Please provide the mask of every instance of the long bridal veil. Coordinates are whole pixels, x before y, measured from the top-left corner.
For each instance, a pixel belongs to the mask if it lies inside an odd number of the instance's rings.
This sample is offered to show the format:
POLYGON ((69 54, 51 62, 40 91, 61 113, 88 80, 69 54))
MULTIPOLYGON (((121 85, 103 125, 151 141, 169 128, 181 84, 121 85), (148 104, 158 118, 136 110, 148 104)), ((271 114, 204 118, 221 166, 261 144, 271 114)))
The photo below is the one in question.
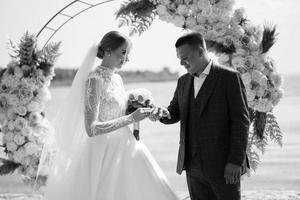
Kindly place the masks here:
POLYGON ((78 163, 81 152, 87 138, 84 126, 84 112, 85 90, 85 82, 89 74, 95 67, 95 62, 98 49, 98 44, 93 44, 89 49, 73 81, 70 91, 66 98, 61 104, 59 108, 60 109, 53 123, 55 131, 55 143, 51 145, 45 144, 41 157, 37 177, 48 162, 47 153, 51 149, 55 148, 56 152, 51 166, 48 175, 47 185, 44 192, 47 199, 47 193, 51 193, 58 190, 61 185, 65 184, 66 178, 72 176, 72 167, 78 163))

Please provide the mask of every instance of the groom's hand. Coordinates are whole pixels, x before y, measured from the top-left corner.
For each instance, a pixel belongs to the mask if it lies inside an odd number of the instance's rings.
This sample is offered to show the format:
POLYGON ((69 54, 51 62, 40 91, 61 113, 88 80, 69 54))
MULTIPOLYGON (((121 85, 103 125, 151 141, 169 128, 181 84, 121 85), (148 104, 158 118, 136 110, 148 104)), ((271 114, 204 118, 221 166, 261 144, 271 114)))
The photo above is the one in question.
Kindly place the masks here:
POLYGON ((226 184, 238 184, 236 183, 240 182, 241 172, 241 167, 237 165, 231 163, 227 163, 225 167, 224 174, 224 176, 226 184))
POLYGON ((159 120, 164 117, 166 117, 170 119, 171 119, 170 113, 169 112, 166 108, 160 107, 155 107, 149 117, 149 118, 151 121, 155 121, 159 120))

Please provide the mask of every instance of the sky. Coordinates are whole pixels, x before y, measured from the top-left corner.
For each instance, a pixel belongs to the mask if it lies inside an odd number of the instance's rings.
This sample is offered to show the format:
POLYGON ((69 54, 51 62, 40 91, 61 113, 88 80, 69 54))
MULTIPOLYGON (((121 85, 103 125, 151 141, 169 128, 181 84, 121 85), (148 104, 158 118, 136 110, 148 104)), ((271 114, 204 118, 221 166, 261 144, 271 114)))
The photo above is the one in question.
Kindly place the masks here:
MULTIPOLYGON (((299 56, 300 38, 300 0, 236 0, 235 8, 244 7, 249 20, 256 25, 263 25, 270 22, 277 25, 278 37, 277 43, 271 48, 270 55, 275 61, 278 71, 284 74, 300 74, 300 67, 297 60, 299 56)), ((104 34, 111 30, 118 30, 128 35, 128 28, 118 28, 118 21, 115 20, 114 14, 121 4, 122 0, 115 0, 112 2, 100 5, 85 12, 73 19, 54 35, 51 41, 55 42, 62 41, 61 52, 62 53, 55 65, 61 67, 75 68, 79 66, 89 46, 96 42, 98 43, 104 34)), ((7 48, 7 43, 8 39, 18 42, 23 34, 27 31, 36 35, 46 22, 59 10, 73 0, 0 0, 0 66, 5 66, 10 60, 7 48)), ((123 70, 146 70, 159 71, 164 67, 168 66, 173 71, 178 71, 183 72, 184 70, 176 56, 176 51, 174 45, 178 37, 186 33, 182 29, 178 28, 171 24, 156 19, 148 31, 147 31, 140 36, 136 35, 131 38, 133 44, 133 48, 130 54, 130 62, 124 66, 123 70)), ((38 38, 39 45, 42 46, 51 31, 44 31, 42 35, 38 38)), ((83 4, 77 3, 75 7, 64 12, 69 15, 82 8, 83 4)), ((53 28, 66 18, 61 16, 53 24, 53 28)), ((102 0, 84 0, 90 3, 97 3, 102 2, 102 0)))

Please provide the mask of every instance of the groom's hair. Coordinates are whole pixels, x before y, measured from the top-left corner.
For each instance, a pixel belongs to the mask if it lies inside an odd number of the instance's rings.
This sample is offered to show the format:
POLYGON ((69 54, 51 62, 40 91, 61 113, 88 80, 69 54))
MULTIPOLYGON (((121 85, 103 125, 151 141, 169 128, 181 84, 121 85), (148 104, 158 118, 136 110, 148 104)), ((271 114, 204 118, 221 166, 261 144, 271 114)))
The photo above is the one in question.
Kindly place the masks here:
POLYGON ((177 48, 186 44, 195 47, 199 47, 199 46, 205 50, 206 50, 206 45, 205 41, 203 37, 200 33, 196 32, 192 32, 187 34, 186 34, 182 36, 176 41, 175 46, 177 48))

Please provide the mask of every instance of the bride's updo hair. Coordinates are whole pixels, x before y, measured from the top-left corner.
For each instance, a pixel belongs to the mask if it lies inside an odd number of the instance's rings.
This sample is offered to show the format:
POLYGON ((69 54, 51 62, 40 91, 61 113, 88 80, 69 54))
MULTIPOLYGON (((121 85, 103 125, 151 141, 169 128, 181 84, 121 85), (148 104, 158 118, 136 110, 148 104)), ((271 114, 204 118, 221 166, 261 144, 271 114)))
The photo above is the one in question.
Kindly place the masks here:
POLYGON ((117 49, 125 43, 131 44, 130 43, 130 41, 128 37, 117 31, 111 31, 105 34, 100 42, 98 49, 97 56, 98 58, 103 59, 105 52, 105 51, 109 51, 117 49))

